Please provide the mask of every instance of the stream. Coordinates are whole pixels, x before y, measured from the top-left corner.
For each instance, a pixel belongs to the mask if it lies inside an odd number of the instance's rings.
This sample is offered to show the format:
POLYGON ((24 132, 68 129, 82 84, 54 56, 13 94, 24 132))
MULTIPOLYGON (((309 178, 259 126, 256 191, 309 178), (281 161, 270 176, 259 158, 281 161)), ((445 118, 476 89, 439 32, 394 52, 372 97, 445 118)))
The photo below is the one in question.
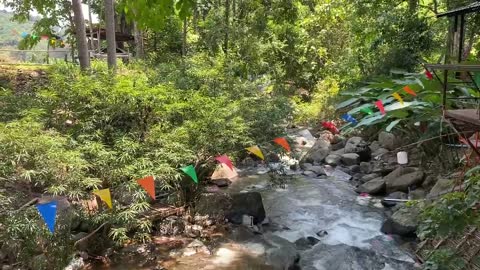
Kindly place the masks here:
POLYGON ((236 180, 229 188, 227 192, 236 192, 257 191, 261 193, 269 223, 262 227, 262 234, 254 233, 243 226, 238 226, 231 235, 231 242, 219 247, 209 259, 204 256, 192 256, 179 258, 179 263, 174 269, 284 269, 323 270, 401 270, 414 269, 414 260, 393 238, 380 232, 381 225, 385 218, 379 202, 360 196, 353 191, 353 187, 346 181, 338 180, 332 177, 318 178, 311 178, 300 175, 294 175, 294 179, 281 188, 271 188, 267 174, 250 172, 236 180), (299 239, 307 237, 314 240, 313 246, 299 247, 292 244, 299 239), (288 265, 293 261, 297 261, 293 267, 288 265))

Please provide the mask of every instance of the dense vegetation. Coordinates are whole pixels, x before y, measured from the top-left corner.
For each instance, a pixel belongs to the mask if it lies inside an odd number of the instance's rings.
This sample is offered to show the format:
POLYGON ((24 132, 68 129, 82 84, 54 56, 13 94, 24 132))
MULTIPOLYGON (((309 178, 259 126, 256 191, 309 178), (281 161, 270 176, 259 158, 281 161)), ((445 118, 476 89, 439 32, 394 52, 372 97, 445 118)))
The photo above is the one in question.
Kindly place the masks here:
MULTIPOLYGON (((183 176, 177 168, 195 163, 201 183, 213 168, 212 157, 225 153, 239 161, 245 154, 241 149, 254 143, 270 143, 272 138, 284 134, 286 125, 316 123, 334 110, 328 101, 340 93, 347 100, 336 107, 360 118, 360 126, 408 130, 417 122, 430 120, 438 109, 437 85, 419 73, 423 60, 435 61, 441 56, 448 22, 434 19, 435 13, 462 5, 465 1, 325 1, 296 0, 158 1, 149 2, 168 9, 149 9, 146 1, 125 1, 117 4, 118 27, 123 32, 142 36, 141 41, 124 44, 137 58, 112 70, 104 62, 93 62, 90 69, 81 72, 74 64, 57 64, 47 69, 48 80, 28 89, 17 89, 12 84, 0 88, 0 236, 3 252, 7 252, 10 259, 41 269, 57 269, 66 264, 74 250, 72 232, 83 226, 88 232, 107 221, 108 233, 100 244, 121 243, 128 239, 147 240, 152 227, 148 220, 138 219, 139 214, 149 209, 149 200, 134 179, 154 174, 158 190, 167 195, 168 202, 182 205, 194 203, 197 186, 183 176), (42 195, 63 197, 70 204, 59 216, 56 234, 50 235, 33 207, 20 208, 25 202, 42 195), (393 98, 385 101, 385 105, 396 106, 386 118, 377 113, 365 116, 359 110, 405 86, 410 85, 418 94, 418 98, 406 97, 407 106, 398 107, 393 98), (98 212, 90 213, 83 208, 82 201, 92 198, 91 191, 96 188, 111 188, 115 206, 112 211, 101 207, 98 212), (40 253, 47 257, 41 266, 35 259, 40 253)), ((14 10, 16 20, 25 21, 33 9, 44 15, 33 27, 34 34, 56 34, 59 27, 64 27, 71 45, 75 39, 71 8, 68 1, 1 1, 14 10)), ((469 24, 468 57, 474 58, 479 49, 477 21, 475 17, 469 24)), ((104 18, 103 1, 88 1, 94 12, 104 18)), ((431 232, 439 231, 444 227, 429 227, 431 232)), ((33 46, 35 42, 26 40, 25 44, 33 46)))

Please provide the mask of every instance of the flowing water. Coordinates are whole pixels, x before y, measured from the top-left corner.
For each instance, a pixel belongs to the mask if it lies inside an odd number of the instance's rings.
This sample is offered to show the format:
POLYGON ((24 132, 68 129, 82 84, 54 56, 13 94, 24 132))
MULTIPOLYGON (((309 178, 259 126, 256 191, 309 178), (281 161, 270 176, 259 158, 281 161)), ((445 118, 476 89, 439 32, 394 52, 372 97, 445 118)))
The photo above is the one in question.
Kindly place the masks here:
POLYGON ((330 178, 309 178, 302 176, 298 176, 283 189, 262 189, 261 186, 268 186, 268 178, 264 176, 251 176, 236 182, 231 188, 237 191, 244 190, 250 186, 250 182, 254 182, 260 190, 268 217, 271 223, 282 229, 276 230, 271 234, 293 242, 301 238, 311 236, 318 238, 320 242, 308 250, 300 252, 300 265, 302 269, 370 269, 413 269, 414 262, 409 254, 400 248, 393 238, 380 232, 381 226, 385 218, 379 203, 368 202, 369 198, 360 197, 353 191, 353 187, 347 182, 330 178), (323 236, 316 235, 320 230, 329 233, 323 236))

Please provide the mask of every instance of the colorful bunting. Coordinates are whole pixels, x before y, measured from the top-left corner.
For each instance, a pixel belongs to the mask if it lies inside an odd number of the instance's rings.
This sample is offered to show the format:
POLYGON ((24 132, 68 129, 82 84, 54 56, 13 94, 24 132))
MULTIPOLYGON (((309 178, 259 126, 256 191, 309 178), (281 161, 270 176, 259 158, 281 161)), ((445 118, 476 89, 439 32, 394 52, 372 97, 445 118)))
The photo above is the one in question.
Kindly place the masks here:
POLYGON ((264 160, 264 156, 261 150, 258 146, 254 145, 256 146, 252 146, 248 148, 245 149, 258 157, 263 160, 264 160))
POLYGON ((356 124, 359 122, 352 116, 348 114, 344 114, 342 117, 342 119, 355 125, 356 124))
POLYGON ((433 79, 433 75, 430 71, 426 69, 425 72, 425 74, 428 80, 432 80, 433 79))
POLYGON ((331 121, 326 121, 328 122, 322 122, 322 126, 327 129, 334 134, 336 134, 340 133, 338 129, 335 124, 331 121))
POLYGON ((380 100, 379 100, 375 102, 375 104, 378 108, 383 116, 384 114, 385 116, 386 112, 385 109, 383 105, 383 102, 380 100))
POLYGON ((404 105, 404 102, 401 96, 396 92, 392 94, 393 97, 399 101, 401 105, 404 105))
POLYGON ((31 35, 32 39, 36 40, 38 37, 37 35, 33 34, 31 35))
POLYGON ((13 35, 18 35, 19 34, 17 30, 16 29, 12 29, 11 32, 13 35))
POLYGON ((180 169, 184 172, 184 173, 191 177, 192 180, 197 184, 198 184, 198 180, 196 172, 194 167, 192 166, 194 165, 190 165, 180 169))
POLYGON ((154 177, 152 176, 148 176, 137 180, 137 183, 144 188, 144 189, 150 196, 154 201, 155 199, 155 190, 154 177))
POLYGON ((49 38, 50 37, 46 35, 42 35, 41 38, 41 40, 48 40, 49 38))
POLYGON ((21 35, 22 38, 25 38, 29 35, 25 32, 22 32, 21 35))
POLYGON ((413 96, 417 96, 416 92, 413 90, 408 86, 408 85, 404 87, 403 90, 407 93, 413 96))
POLYGON ((216 160, 220 163, 222 163, 228 166, 233 172, 234 168, 233 170, 233 164, 227 155, 221 155, 223 156, 219 156, 214 159, 216 160))
POLYGON ((55 45, 56 44, 56 40, 55 39, 51 39, 50 42, 51 45, 55 45))
POLYGON ((108 189, 104 189, 100 190, 95 190, 93 193, 98 196, 99 196, 101 200, 105 202, 109 208, 112 208, 112 204, 110 190, 108 189))
POLYGON ((36 207, 51 233, 54 233, 56 220, 57 204, 59 203, 56 201, 52 201, 50 202, 41 204, 37 204, 36 207))
POLYGON ((284 148, 287 152, 290 152, 291 150, 290 146, 288 142, 285 138, 281 137, 277 138, 276 137, 273 141, 284 148))
POLYGON ((373 114, 373 112, 370 107, 365 107, 360 110, 360 111, 366 114, 371 115, 373 114))

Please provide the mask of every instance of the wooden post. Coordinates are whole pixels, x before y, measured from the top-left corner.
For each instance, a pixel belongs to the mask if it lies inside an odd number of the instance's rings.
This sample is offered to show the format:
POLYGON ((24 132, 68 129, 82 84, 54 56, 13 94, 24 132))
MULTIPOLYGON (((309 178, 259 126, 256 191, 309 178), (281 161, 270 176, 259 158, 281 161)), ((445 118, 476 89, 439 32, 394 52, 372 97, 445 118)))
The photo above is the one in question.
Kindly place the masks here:
POLYGON ((447 97, 448 83, 448 70, 444 70, 444 75, 443 92, 443 110, 446 110, 447 97))

